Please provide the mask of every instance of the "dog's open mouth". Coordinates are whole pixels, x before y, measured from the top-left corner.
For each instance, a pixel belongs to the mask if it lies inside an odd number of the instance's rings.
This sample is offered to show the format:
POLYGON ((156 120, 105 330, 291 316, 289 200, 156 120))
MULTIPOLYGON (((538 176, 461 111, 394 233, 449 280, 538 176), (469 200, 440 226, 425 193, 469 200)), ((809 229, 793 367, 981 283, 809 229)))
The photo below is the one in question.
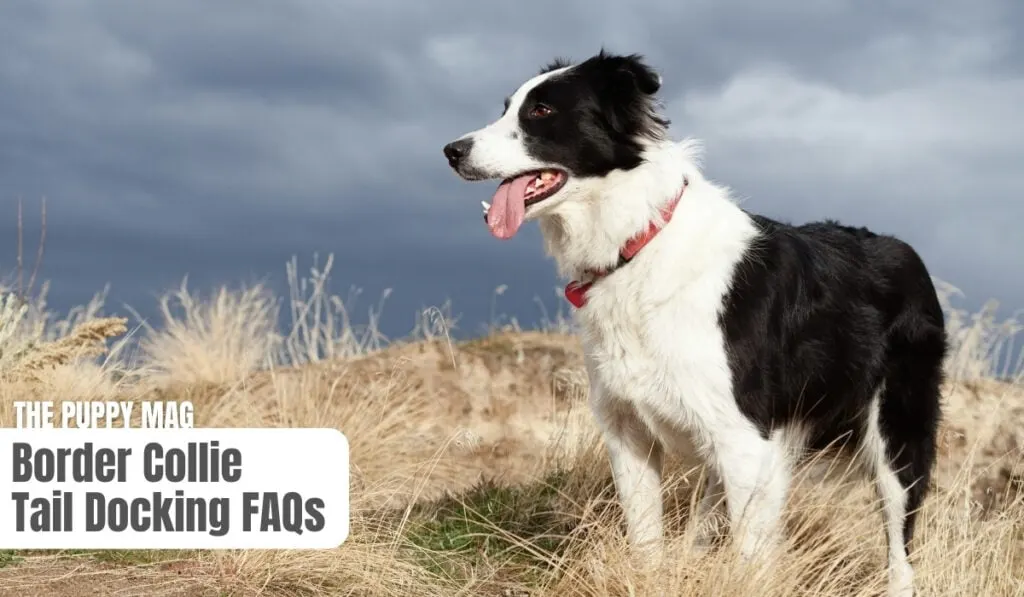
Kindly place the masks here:
POLYGON ((526 175, 533 177, 527 185, 525 199, 525 206, 528 207, 550 197, 563 187, 567 180, 567 176, 563 172, 556 170, 544 170, 539 172, 526 175))
POLYGON ((529 172, 504 180, 496 191, 491 205, 484 203, 485 219, 493 235, 501 239, 507 239, 514 236, 523 222, 527 208, 550 197, 559 191, 567 182, 568 176, 564 171, 550 169, 529 172))

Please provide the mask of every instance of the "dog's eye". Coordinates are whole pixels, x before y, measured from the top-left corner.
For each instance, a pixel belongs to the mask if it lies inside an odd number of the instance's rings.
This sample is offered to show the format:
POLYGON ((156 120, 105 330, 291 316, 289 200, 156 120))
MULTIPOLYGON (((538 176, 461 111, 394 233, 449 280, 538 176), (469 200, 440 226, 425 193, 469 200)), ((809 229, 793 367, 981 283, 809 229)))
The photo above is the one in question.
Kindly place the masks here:
POLYGON ((552 114, 553 113, 553 109, 546 105, 542 104, 538 104, 530 110, 529 115, 532 118, 543 118, 552 114))

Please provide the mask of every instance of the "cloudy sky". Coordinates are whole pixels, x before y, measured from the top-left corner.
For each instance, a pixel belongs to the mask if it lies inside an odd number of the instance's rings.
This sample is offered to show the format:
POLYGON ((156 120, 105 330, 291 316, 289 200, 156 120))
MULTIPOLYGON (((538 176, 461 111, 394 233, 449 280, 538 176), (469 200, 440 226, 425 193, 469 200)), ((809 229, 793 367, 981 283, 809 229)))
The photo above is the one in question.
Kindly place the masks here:
POLYGON ((643 53, 664 76, 663 100, 676 137, 703 139, 707 174, 734 189, 746 208, 791 221, 830 217, 900 235, 917 246, 935 275, 964 289, 968 307, 996 297, 1009 309, 1024 307, 1024 241, 1017 232, 1024 222, 1024 3, 1013 0, 864 1, 646 0, 617 1, 413 2, 342 0, 146 1, 2 0, 0 21, 0 273, 13 271, 16 202, 25 201, 27 246, 38 229, 38 200, 46 196, 49 226, 42 276, 52 281, 51 303, 61 309, 83 302, 110 282, 109 311, 127 305, 152 315, 156 297, 186 276, 197 290, 264 280, 282 290, 286 261, 294 254, 308 268, 315 254, 335 253, 334 290, 364 289, 356 310, 365 310, 389 287, 385 327, 394 335, 411 328, 417 309, 450 300, 468 332, 490 318, 493 288, 509 284, 496 309, 529 322, 541 314, 535 296, 551 311, 561 307, 552 265, 544 258, 535 224, 508 243, 491 238, 481 220, 479 202, 493 190, 488 183, 462 183, 448 170, 440 150, 444 143, 499 116, 505 96, 555 55, 583 59, 600 49, 643 53))

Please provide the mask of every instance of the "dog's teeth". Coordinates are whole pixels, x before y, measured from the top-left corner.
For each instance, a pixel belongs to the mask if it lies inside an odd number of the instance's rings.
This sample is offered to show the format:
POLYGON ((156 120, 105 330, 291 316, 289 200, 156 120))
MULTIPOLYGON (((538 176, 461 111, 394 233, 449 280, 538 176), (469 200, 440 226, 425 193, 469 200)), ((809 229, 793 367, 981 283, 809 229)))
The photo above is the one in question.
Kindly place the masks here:
POLYGON ((480 201, 483 207, 484 213, 488 212, 491 206, 488 202, 484 201, 480 201))

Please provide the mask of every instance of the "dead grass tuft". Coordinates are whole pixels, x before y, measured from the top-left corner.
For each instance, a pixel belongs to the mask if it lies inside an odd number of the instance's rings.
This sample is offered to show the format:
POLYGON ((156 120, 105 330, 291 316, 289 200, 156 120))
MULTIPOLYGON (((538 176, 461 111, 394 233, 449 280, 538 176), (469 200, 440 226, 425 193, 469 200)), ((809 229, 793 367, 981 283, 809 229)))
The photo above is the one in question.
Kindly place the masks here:
POLYGON ((153 385, 206 383, 225 384, 240 382, 252 373, 273 364, 271 358, 282 340, 276 332, 277 300, 260 285, 235 292, 223 287, 207 300, 188 289, 186 279, 179 289, 160 298, 160 311, 164 324, 160 329, 144 322, 145 333, 140 343, 144 362, 150 367, 149 380, 153 385))
POLYGON ((14 365, 7 373, 13 379, 32 377, 38 378, 46 370, 75 361, 88 359, 102 355, 108 351, 104 341, 126 334, 127 330, 125 318, 110 317, 86 321, 77 326, 67 335, 55 341, 35 346, 18 357, 14 365))

